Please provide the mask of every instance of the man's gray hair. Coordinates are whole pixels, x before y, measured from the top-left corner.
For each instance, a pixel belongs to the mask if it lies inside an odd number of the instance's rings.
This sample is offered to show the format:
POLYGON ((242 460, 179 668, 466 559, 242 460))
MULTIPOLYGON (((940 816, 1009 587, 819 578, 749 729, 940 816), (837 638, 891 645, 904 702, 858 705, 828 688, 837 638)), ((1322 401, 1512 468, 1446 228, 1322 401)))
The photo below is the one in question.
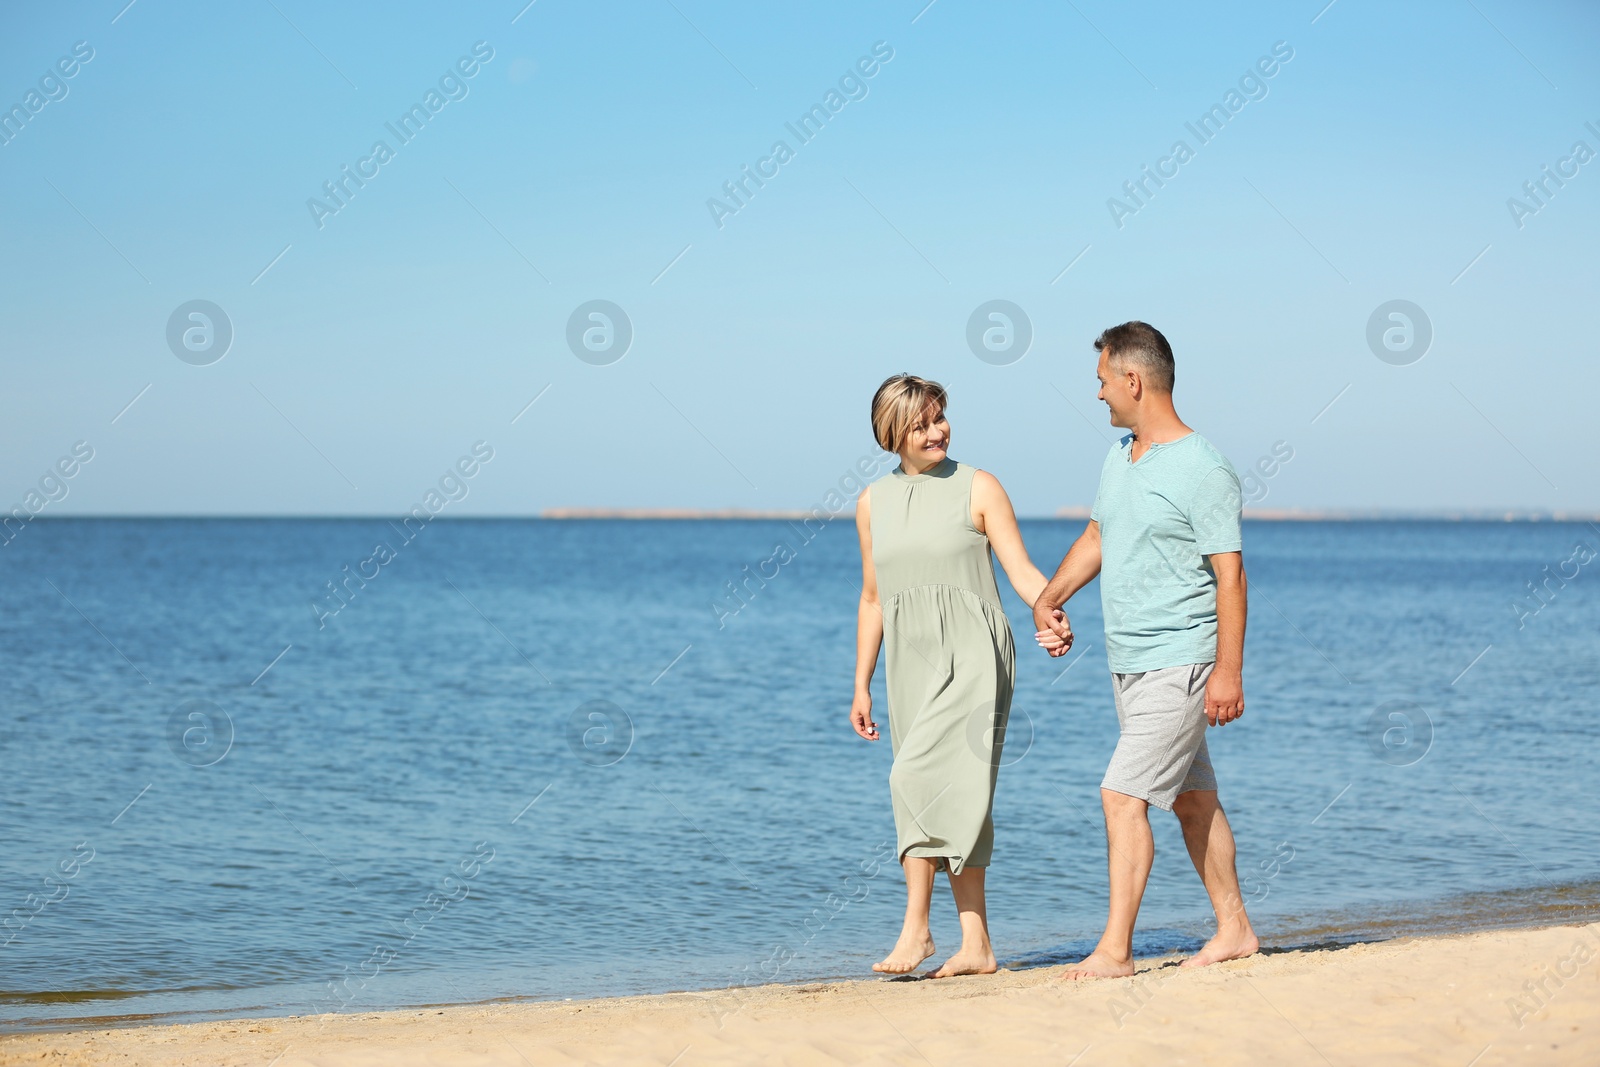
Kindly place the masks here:
POLYGON ((1175 375, 1175 366, 1171 346, 1160 331, 1142 321, 1134 320, 1104 330, 1094 342, 1095 351, 1105 353, 1113 365, 1124 370, 1131 368, 1139 371, 1145 384, 1159 392, 1172 393, 1175 375))

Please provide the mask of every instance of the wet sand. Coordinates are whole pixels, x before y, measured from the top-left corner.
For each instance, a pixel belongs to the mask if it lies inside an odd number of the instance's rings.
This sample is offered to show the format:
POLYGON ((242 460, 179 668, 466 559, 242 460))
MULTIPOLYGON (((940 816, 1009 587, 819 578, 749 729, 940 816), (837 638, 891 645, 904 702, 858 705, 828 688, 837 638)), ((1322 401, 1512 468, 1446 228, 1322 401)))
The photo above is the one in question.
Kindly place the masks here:
POLYGON ((1180 969, 1176 959, 1142 961, 1131 979, 1082 983, 1059 981, 1060 966, 946 980, 871 980, 530 1004, 504 1004, 10 1035, 0 1039, 0 1064, 171 1065, 445 1065, 708 1064, 1046 1064, 1085 1067, 1119 1064, 1443 1064, 1449 1067, 1600 1063, 1600 922, 1283 949, 1203 969, 1180 969))

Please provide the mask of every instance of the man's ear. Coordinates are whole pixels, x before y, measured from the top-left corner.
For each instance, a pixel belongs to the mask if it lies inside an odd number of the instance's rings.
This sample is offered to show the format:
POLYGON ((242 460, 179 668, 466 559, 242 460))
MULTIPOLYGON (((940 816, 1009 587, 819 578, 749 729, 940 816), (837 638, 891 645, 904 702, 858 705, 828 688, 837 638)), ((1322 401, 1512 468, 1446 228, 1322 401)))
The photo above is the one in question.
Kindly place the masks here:
POLYGON ((1141 398, 1142 392, 1142 379, 1138 371, 1134 370, 1130 370, 1126 372, 1129 392, 1132 398, 1137 401, 1141 398))

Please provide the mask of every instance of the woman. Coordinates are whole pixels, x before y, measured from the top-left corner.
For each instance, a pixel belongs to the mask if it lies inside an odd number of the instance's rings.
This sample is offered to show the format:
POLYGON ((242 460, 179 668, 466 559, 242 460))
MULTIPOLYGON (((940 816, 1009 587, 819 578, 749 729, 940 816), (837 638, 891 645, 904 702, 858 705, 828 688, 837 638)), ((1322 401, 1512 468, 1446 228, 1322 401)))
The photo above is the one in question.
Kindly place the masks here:
POLYGON ((894 762, 889 776, 898 843, 908 894, 905 922, 893 951, 872 969, 889 975, 912 972, 936 950, 928 926, 935 871, 947 871, 963 929, 961 947, 932 977, 991 972, 997 969, 986 925, 984 879, 992 848, 991 804, 1013 688, 1015 659, 1012 635, 1002 608, 992 566, 997 555, 1018 597, 1031 606, 1047 583, 1025 551, 1010 500, 994 476, 948 458, 950 427, 944 412, 947 392, 937 383, 902 373, 883 382, 872 401, 872 427, 880 447, 900 455, 900 466, 859 494, 856 516, 863 563, 852 725, 867 741, 879 740, 869 689, 881 642, 886 650, 886 684, 894 762))

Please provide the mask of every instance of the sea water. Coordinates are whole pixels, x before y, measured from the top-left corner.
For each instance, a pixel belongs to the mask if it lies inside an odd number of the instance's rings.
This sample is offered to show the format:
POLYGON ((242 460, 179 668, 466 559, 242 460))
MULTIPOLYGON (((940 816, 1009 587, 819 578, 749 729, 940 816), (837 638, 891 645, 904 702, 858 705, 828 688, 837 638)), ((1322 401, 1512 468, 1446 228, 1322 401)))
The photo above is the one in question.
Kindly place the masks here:
MULTIPOLYGON (((412 532, 379 520, 38 520, 0 551, 3 767, 0 863, 0 1018, 12 1026, 373 1009, 500 998, 559 998, 860 976, 894 943, 904 902, 887 786, 890 745, 860 740, 849 726, 860 561, 847 516, 818 527, 778 521, 439 521, 412 532)), ((1243 892, 1267 944, 1372 920, 1389 931, 1430 916, 1447 927, 1462 893, 1525 908, 1591 894, 1600 873, 1594 764, 1600 752, 1600 531, 1584 523, 1402 522, 1246 523, 1250 600, 1243 719, 1208 734, 1221 794, 1237 836, 1243 892)), ((1105 915, 1106 883, 1098 784, 1116 736, 1096 584, 1068 604, 1078 645, 1060 660, 1035 648, 1031 616, 999 575, 1018 648, 1017 688, 995 803, 996 852, 988 877, 990 926, 1003 965, 1070 960, 1091 948, 1105 915)), ((1157 854, 1135 947, 1140 955, 1191 949, 1205 939, 1210 910, 1171 816, 1155 811, 1157 854)), ((1048 575, 1082 527, 1081 520, 1022 522, 1032 558, 1048 575)), ((959 940, 954 908, 941 881, 933 920, 942 953, 959 940)), ((878 722, 886 723, 881 664, 874 685, 878 722)))

